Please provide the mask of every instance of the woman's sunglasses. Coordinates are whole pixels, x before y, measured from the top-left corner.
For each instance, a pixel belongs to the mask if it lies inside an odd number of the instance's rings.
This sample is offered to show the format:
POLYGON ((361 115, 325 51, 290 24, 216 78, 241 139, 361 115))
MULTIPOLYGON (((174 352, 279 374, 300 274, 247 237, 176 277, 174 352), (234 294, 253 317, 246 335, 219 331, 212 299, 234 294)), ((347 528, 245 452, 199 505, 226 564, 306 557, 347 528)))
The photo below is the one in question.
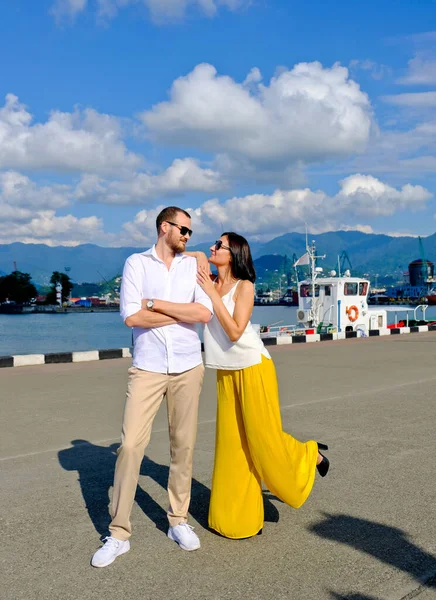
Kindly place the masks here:
POLYGON ((190 237, 192 237, 193 231, 187 227, 185 226, 181 226, 177 224, 172 222, 166 221, 169 224, 178 228, 182 236, 186 236, 186 234, 189 234, 190 237))
POLYGON ((217 240, 214 245, 216 251, 222 248, 231 252, 231 251, 230 247, 223 245, 223 244, 222 240, 217 240))

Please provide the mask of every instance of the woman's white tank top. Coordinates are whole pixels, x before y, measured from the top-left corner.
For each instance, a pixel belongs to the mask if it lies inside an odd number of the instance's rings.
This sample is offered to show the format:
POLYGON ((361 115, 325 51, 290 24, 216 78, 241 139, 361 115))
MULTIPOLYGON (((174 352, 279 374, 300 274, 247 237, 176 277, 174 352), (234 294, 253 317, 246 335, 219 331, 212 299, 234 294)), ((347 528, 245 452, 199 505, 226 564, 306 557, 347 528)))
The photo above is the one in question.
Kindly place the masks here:
MULTIPOLYGON (((262 341, 250 322, 249 321, 240 339, 236 342, 232 342, 227 335, 215 314, 210 321, 205 325, 204 332, 205 362, 206 367, 225 370, 237 370, 249 367, 260 363, 262 355, 268 358, 271 358, 262 341)), ((228 293, 221 298, 230 315, 233 316, 235 305, 234 296, 239 280, 228 293)))

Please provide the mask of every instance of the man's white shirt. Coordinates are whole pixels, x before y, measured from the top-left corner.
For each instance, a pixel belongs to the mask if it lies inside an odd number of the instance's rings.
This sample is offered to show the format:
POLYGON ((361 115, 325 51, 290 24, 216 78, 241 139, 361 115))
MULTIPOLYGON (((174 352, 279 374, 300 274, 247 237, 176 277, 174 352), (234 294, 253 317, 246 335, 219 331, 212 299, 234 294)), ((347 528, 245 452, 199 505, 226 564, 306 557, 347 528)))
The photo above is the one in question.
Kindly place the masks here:
MULTIPOLYGON (((197 262, 195 258, 180 254, 175 255, 169 270, 156 253, 155 246, 144 252, 132 255, 126 260, 123 272, 120 297, 120 313, 123 321, 140 310, 142 299, 157 299, 180 303, 200 303, 213 313, 212 301, 197 283, 197 262)), ((202 364, 201 343, 197 333, 195 324, 177 323, 172 325, 146 329, 137 327, 133 328, 134 349, 133 356, 133 366, 143 370, 161 373, 181 373, 202 364)))

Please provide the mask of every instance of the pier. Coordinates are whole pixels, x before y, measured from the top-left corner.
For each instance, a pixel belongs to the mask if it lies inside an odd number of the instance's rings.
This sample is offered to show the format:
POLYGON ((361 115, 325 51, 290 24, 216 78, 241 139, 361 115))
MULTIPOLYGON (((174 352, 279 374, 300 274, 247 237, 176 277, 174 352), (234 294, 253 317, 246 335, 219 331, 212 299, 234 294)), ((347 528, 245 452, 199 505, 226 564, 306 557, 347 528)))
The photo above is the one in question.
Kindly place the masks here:
POLYGON ((207 369, 200 407, 190 521, 201 539, 201 550, 186 553, 166 537, 167 482, 169 449, 165 407, 164 402, 156 418, 151 440, 144 459, 132 517, 133 531, 131 551, 105 569, 93 569, 89 562, 109 524, 108 507, 120 430, 129 359, 125 358, 92 362, 27 366, 0 370, 0 474, 2 599, 7 600, 91 600, 99 598, 142 600, 405 600, 411 598, 430 600, 436 598, 435 438, 436 422, 436 376, 435 369, 436 331, 414 335, 342 340, 332 344, 306 344, 270 348, 278 373, 284 429, 300 439, 314 439, 328 444, 331 469, 325 480, 317 476, 311 496, 302 508, 294 511, 265 490, 265 524, 262 534, 246 540, 227 540, 207 530, 207 515, 213 463, 215 419, 215 372, 207 369))

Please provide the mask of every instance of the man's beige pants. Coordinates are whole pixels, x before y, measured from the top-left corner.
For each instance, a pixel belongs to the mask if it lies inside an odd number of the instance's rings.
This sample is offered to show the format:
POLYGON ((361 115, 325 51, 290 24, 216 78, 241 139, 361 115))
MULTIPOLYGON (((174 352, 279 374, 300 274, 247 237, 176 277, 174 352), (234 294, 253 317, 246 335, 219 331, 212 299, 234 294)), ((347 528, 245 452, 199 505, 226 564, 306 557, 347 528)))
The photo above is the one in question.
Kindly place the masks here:
POLYGON ((109 528, 112 536, 121 540, 129 539, 132 530, 130 516, 138 482, 140 469, 145 449, 150 439, 152 424, 164 396, 166 396, 167 404, 171 459, 170 464, 168 486, 169 502, 168 519, 171 526, 187 522, 187 517, 191 494, 192 462, 197 430, 198 406, 205 366, 201 365, 180 374, 164 374, 146 371, 133 367, 129 371, 129 376, 121 437, 121 443, 116 464, 111 509, 112 521, 109 528))

